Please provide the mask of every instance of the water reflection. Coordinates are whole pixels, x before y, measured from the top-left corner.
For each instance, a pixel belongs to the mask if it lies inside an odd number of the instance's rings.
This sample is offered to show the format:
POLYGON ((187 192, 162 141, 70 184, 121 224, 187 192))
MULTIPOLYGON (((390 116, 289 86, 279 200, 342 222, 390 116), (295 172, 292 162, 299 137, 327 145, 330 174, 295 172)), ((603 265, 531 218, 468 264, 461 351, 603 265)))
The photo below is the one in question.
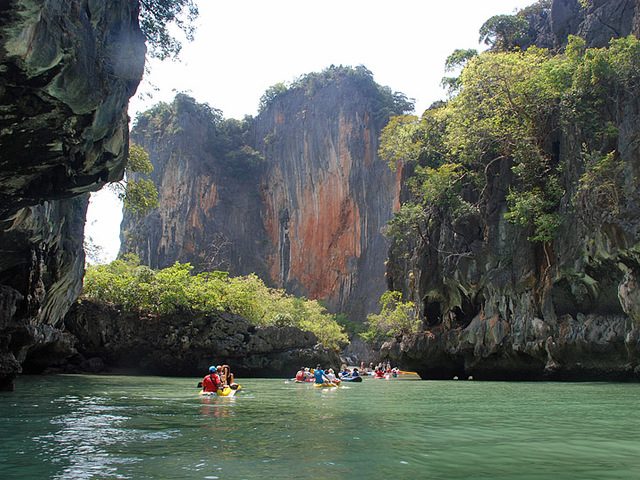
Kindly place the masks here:
POLYGON ((56 464, 62 464, 62 471, 52 478, 69 479, 85 479, 107 477, 124 478, 116 473, 119 465, 138 462, 139 458, 130 456, 126 458, 113 455, 107 451, 107 447, 125 443, 136 437, 139 432, 120 428, 129 417, 118 413, 126 408, 106 405, 104 397, 80 397, 68 396, 54 399, 53 403, 62 403, 71 408, 71 412, 54 417, 50 421, 58 430, 48 434, 35 437, 34 441, 41 446, 40 456, 46 461, 56 464))
POLYGON ((200 411, 201 415, 217 418, 228 418, 234 415, 233 407, 236 400, 235 396, 230 397, 202 396, 200 397, 201 407, 200 411))

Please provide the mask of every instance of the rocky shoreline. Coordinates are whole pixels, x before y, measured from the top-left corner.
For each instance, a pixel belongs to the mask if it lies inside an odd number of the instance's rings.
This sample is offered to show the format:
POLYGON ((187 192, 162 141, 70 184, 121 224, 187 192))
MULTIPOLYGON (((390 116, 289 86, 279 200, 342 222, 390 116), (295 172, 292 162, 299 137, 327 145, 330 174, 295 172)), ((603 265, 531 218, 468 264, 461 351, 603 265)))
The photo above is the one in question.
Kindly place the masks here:
POLYGON ((125 371, 130 373, 181 376, 196 376, 205 372, 212 363, 232 365, 235 375, 247 377, 273 377, 290 376, 300 365, 323 364, 339 365, 340 359, 337 353, 323 347, 312 333, 302 331, 293 327, 256 327, 240 316, 224 312, 205 315, 183 312, 161 316, 140 316, 131 312, 124 312, 115 306, 98 304, 84 300, 74 304, 64 321, 66 331, 77 339, 76 348, 77 354, 69 358, 61 367, 66 371, 110 372, 125 371))

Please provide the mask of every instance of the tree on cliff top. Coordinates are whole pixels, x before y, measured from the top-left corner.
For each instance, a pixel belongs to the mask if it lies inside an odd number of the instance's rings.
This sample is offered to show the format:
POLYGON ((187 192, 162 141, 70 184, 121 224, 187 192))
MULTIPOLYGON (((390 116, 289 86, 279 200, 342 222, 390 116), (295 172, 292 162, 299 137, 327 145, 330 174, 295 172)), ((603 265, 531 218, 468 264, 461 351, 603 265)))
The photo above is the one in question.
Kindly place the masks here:
POLYGON ((393 91, 387 86, 378 85, 373 78, 373 73, 363 65, 355 66, 332 65, 319 72, 314 72, 303 75, 288 85, 281 82, 269 87, 260 100, 259 111, 263 112, 272 105, 275 99, 291 91, 302 91, 307 97, 311 97, 324 88, 333 84, 338 84, 345 80, 353 80, 361 88, 362 92, 370 96, 373 100, 372 109, 375 120, 384 123, 393 115, 400 115, 414 110, 414 101, 402 93, 393 91))
POLYGON ((182 44, 169 32, 169 25, 174 25, 182 31, 188 41, 192 41, 195 28, 193 24, 198 15, 198 9, 193 0, 140 0, 140 27, 147 41, 149 48, 150 55, 155 58, 164 59, 177 56, 181 50, 182 44))

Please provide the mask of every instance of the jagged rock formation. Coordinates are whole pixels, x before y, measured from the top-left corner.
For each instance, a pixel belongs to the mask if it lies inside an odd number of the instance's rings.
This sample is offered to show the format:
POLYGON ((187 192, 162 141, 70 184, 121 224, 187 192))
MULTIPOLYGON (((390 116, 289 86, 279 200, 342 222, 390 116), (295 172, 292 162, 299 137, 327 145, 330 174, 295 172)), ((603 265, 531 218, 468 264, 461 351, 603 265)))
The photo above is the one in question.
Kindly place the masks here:
POLYGON ((390 113, 399 113, 408 106, 388 91, 376 85, 365 68, 349 69, 337 67, 320 74, 311 74, 297 85, 277 95, 246 128, 242 141, 231 150, 219 146, 230 127, 187 98, 178 96, 172 106, 159 107, 141 117, 133 131, 133 138, 150 152, 155 168, 153 178, 159 186, 161 207, 141 221, 127 216, 123 224, 123 250, 137 253, 150 267, 164 267, 176 261, 189 261, 201 268, 210 268, 206 260, 223 249, 224 266, 234 274, 256 272, 271 284, 296 294, 324 300, 334 310, 347 311, 360 319, 375 308, 375 302, 384 289, 384 265, 387 243, 380 231, 391 217, 397 196, 396 177, 377 156, 377 138, 390 113), (254 151, 253 163, 233 153, 254 151))
POLYGON ((83 371, 122 371, 152 374, 199 376, 205 374, 210 364, 228 363, 237 376, 259 376, 264 377, 291 376, 300 365, 339 365, 339 357, 334 352, 320 348, 314 334, 291 327, 255 327, 239 316, 223 312, 206 316, 195 316, 185 312, 159 317, 140 317, 132 312, 123 312, 112 306, 100 305, 85 300, 74 305, 65 320, 66 329, 79 339, 78 351, 80 355, 75 359, 76 365, 68 364, 64 366, 67 370, 77 368, 83 371))
POLYGON ((201 269, 228 269, 238 275, 255 272, 264 278, 266 271, 264 259, 266 241, 259 210, 260 200, 259 179, 262 172, 261 164, 252 165, 234 157, 234 161, 226 161, 225 156, 229 151, 225 141, 229 136, 218 112, 205 105, 200 105, 186 95, 178 95, 172 105, 160 106, 138 117, 132 133, 132 140, 147 149, 154 166, 151 176, 159 191, 159 209, 140 219, 125 212, 121 237, 123 250, 137 252, 142 262, 154 268, 169 266, 176 261, 190 262, 201 269))
POLYGON ((127 104, 142 75, 145 51, 144 40, 138 26, 136 4, 127 0, 117 0, 107 5, 101 2, 28 0, 0 2, 0 106, 0 148, 2 155, 0 162, 0 389, 9 388, 22 363, 37 368, 38 361, 29 362, 30 356, 51 355, 71 347, 70 339, 56 328, 80 290, 83 271, 82 241, 87 198, 83 193, 101 188, 106 182, 122 178, 128 142, 127 104))
MULTIPOLYGON (((582 148, 591 140, 579 124, 564 124, 552 117, 555 127, 547 140, 549 154, 563 167, 561 213, 566 220, 558 234, 547 246, 529 241, 530 232, 507 222, 504 217, 507 207, 505 198, 514 178, 511 158, 488 166, 487 198, 479 215, 434 224, 428 233, 428 242, 418 240, 411 251, 395 251, 388 268, 389 286, 418 301, 427 331, 388 342, 385 351, 397 361, 420 372, 424 378, 467 377, 509 379, 640 379, 640 324, 637 280, 640 275, 640 217, 639 213, 640 109, 638 84, 626 90, 613 92, 601 102, 597 117, 615 133, 605 151, 615 151, 621 170, 617 173, 610 172, 615 193, 610 202, 595 191, 576 193, 583 171, 582 148)), ((562 33, 584 33, 592 45, 606 44, 613 33, 627 33, 638 22, 638 2, 594 2, 573 24, 566 23, 562 33), (595 18, 608 26, 604 30, 596 26, 595 18)), ((552 12, 559 16, 560 10, 576 3, 561 0, 553 3, 552 12)))
MULTIPOLYGON (((632 34, 640 37, 640 2, 636 0, 589 0, 585 3, 578 0, 543 0, 520 12, 529 21, 530 27, 529 37, 535 45, 546 48, 560 48, 566 45, 568 35, 573 34, 586 39, 588 47, 601 47, 606 46, 611 38, 623 37, 632 34)), ((530 43, 522 46, 527 47, 530 43)))

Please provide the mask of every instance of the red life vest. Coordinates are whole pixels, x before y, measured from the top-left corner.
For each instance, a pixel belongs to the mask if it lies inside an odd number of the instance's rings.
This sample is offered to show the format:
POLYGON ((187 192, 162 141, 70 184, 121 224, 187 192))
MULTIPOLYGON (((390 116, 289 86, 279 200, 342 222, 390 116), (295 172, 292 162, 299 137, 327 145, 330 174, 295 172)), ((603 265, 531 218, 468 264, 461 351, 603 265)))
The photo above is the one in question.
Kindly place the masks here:
POLYGON ((221 385, 220 379, 217 374, 212 373, 204 377, 202 383, 202 387, 204 392, 216 392, 221 385))

